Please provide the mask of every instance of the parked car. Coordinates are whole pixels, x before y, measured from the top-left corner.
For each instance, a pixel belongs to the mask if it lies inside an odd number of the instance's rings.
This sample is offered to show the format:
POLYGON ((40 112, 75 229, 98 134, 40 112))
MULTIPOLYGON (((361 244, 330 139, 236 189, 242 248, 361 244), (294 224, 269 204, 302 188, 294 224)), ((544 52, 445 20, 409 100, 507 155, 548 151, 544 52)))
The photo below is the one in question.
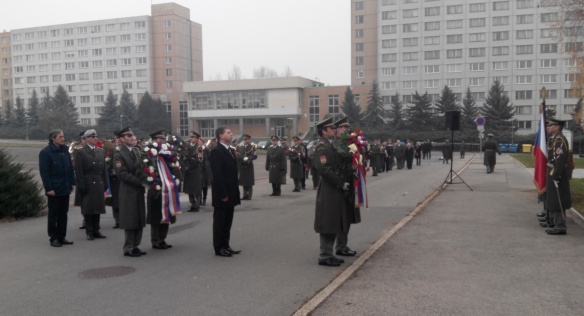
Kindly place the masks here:
POLYGON ((259 149, 266 150, 269 145, 267 140, 266 142, 265 140, 263 141, 259 141, 257 144, 257 148, 259 149))

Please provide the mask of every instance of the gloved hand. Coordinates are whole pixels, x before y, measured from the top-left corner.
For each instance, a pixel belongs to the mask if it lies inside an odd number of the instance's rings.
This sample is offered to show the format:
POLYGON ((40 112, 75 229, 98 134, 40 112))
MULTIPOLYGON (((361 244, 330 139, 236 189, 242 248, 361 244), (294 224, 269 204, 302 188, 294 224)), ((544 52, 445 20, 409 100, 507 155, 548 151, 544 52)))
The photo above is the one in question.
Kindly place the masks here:
POLYGON ((350 187, 350 184, 347 182, 346 181, 343 185, 343 190, 345 191, 349 191, 350 187))
POLYGON ((249 160, 249 158, 248 157, 244 157, 243 160, 245 162, 249 160))

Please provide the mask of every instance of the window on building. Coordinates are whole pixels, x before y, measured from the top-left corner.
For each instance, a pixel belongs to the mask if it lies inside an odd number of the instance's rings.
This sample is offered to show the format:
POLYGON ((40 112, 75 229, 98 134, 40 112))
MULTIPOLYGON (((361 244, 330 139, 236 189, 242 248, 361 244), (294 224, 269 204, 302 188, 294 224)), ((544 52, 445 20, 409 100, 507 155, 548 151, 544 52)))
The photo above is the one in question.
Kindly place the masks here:
POLYGON ((469 10, 471 13, 478 12, 485 12, 486 10, 486 4, 484 3, 475 3, 469 5, 469 10))
POLYGON ((447 14, 462 14, 463 12, 463 6, 461 5, 448 5, 447 8, 447 14))
POLYGON ((427 65, 429 66, 424 66, 424 73, 427 74, 439 73, 440 71, 440 66, 438 65, 427 65))
POLYGON ((440 22, 438 21, 434 21, 436 22, 427 22, 423 25, 425 25, 425 31, 429 31, 440 30, 440 22))
POLYGON ((402 68, 402 74, 405 75, 409 75, 418 74, 418 66, 407 66, 402 68))
POLYGON ((507 46, 501 46, 497 47, 493 47, 492 50, 493 56, 498 56, 509 55, 509 47, 507 46))
POLYGON ((541 60, 541 68, 553 68, 557 67, 557 59, 545 59, 541 60))
POLYGON ((509 68, 509 62, 507 61, 500 61, 498 62, 493 62, 493 70, 508 70, 509 68))
POLYGON ((471 18, 469 21, 470 27, 484 27, 486 24, 486 19, 484 18, 471 18))
POLYGON ((496 1, 494 2, 493 3, 493 11, 509 10, 509 1, 496 1))
POLYGON ((426 36, 428 37, 424 37, 424 45, 439 45, 440 43, 440 36, 426 36))
POLYGON ((382 68, 382 76, 391 76, 396 74, 396 68, 394 67, 392 68, 382 68))
POLYGON ((404 38, 403 41, 403 45, 401 45, 405 47, 418 46, 418 38, 416 37, 414 38, 404 38))
POLYGON ((455 34, 451 35, 447 35, 447 44, 451 44, 462 43, 463 41, 463 35, 461 34, 455 34))
POLYGON ((516 77, 516 84, 532 84, 533 82, 533 76, 529 75, 522 75, 516 77))
POLYGON ((440 15, 440 7, 438 6, 434 7, 428 7, 424 8, 425 17, 426 16, 436 16, 440 15))
POLYGON ((448 21, 447 22, 447 29, 451 29, 462 28, 463 26, 463 20, 450 20, 448 21))
POLYGON ((522 61, 517 61, 516 68, 519 69, 531 69, 532 67, 532 60, 520 60, 522 61))
POLYGON ((424 58, 425 60, 440 59, 440 50, 435 50, 433 51, 425 51, 424 54, 424 58))
POLYGON ((462 79, 460 78, 455 78, 451 79, 447 79, 447 86, 452 87, 461 87, 462 85, 462 79))
POLYGON ((517 15, 516 18, 516 23, 519 24, 530 24, 534 23, 534 21, 533 14, 527 14, 525 15, 517 15))
POLYGON ((339 96, 340 95, 329 95, 328 98, 328 113, 333 114, 338 114, 340 113, 339 96))
POLYGON ((414 61, 418 60, 418 53, 416 52, 410 52, 408 53, 403 53, 403 61, 414 61))
POLYGON ((532 98, 532 91, 528 90, 523 90, 521 91, 516 91, 515 94, 515 99, 518 100, 531 100, 532 98))
POLYGON ((406 24, 403 24, 403 33, 414 32, 418 31, 418 23, 410 23, 406 24))
POLYGON ((470 48, 469 51, 469 57, 485 57, 486 55, 486 48, 470 48))
POLYGON ((527 54, 533 54, 533 45, 517 45, 516 48, 516 55, 527 54))
POLYGON ((509 25, 509 16, 501 16, 499 17, 493 17, 493 26, 509 25))
POLYGON ((402 16, 404 17, 402 18, 409 18, 418 17, 418 10, 416 9, 405 9, 407 10, 403 10, 402 16))

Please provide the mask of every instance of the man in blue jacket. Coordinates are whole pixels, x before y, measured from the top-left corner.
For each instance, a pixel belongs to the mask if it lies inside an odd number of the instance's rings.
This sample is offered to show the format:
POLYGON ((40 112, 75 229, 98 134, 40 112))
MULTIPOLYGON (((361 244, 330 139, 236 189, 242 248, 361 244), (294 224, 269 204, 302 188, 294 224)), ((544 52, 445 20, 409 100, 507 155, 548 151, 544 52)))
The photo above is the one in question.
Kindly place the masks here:
POLYGON ((62 130, 56 129, 49 132, 49 144, 39 154, 39 169, 48 202, 48 231, 51 246, 56 247, 73 244, 74 243, 65 239, 67 230, 67 217, 70 195, 75 184, 75 179, 74 170, 68 148, 65 144, 64 134, 62 130))

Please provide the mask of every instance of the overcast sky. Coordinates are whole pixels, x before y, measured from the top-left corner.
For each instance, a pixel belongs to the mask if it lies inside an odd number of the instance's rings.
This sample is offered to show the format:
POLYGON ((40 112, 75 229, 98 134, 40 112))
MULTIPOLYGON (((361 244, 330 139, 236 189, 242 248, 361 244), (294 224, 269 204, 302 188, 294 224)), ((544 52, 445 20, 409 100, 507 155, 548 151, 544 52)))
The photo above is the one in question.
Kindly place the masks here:
MULTIPOLYGON (((350 85, 350 2, 345 0, 176 0, 174 2, 189 8, 192 21, 202 24, 203 28, 204 80, 215 79, 219 73, 226 80, 228 71, 236 64, 240 67, 244 78, 251 78, 253 69, 263 65, 281 72, 289 65, 294 75, 319 80, 327 85, 350 85)), ((13 0, 3 2, 0 12, 0 29, 8 31, 13 29, 133 16, 150 15, 150 0, 13 0)), ((155 4, 169 1, 153 1, 155 4)))

